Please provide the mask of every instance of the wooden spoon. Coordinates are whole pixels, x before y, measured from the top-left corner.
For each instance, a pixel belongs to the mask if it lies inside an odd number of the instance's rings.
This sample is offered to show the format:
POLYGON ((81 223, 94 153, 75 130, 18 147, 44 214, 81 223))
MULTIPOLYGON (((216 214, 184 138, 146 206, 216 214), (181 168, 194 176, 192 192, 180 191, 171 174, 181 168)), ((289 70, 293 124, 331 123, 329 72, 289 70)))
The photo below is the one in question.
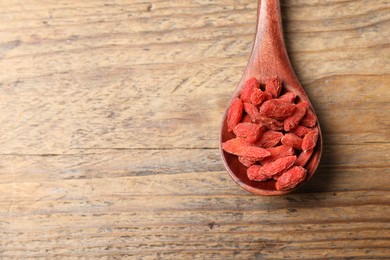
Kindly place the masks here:
MULTIPOLYGON (((306 101, 309 102, 309 107, 314 111, 309 99, 297 78, 290 63, 286 50, 283 37, 282 23, 279 0, 258 0, 258 13, 256 35, 251 55, 246 68, 240 81, 230 101, 229 106, 234 98, 238 96, 245 83, 249 78, 253 77, 257 78, 260 82, 265 82, 266 79, 277 76, 284 82, 285 90, 296 93, 298 102, 306 101)), ((234 137, 234 134, 228 132, 226 123, 227 113, 225 113, 220 133, 220 148, 224 165, 231 178, 240 186, 250 192, 261 195, 280 195, 288 193, 292 191, 276 191, 274 179, 263 182, 252 181, 247 177, 246 170, 247 168, 239 162, 237 156, 229 154, 223 151, 221 147, 222 143, 234 137)), ((322 136, 320 127, 317 120, 317 125, 319 132, 319 136, 317 144, 310 161, 306 164, 307 174, 306 181, 310 179, 315 172, 318 166, 322 152, 322 136)))

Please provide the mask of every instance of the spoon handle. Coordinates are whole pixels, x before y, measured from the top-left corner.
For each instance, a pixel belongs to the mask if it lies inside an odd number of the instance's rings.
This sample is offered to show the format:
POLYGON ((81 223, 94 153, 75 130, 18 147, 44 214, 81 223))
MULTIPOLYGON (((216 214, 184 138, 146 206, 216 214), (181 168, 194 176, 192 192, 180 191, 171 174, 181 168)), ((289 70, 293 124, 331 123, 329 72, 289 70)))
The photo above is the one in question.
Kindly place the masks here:
POLYGON ((256 34, 251 56, 249 60, 252 66, 247 66, 253 71, 248 71, 249 75, 260 75, 265 78, 274 76, 283 72, 287 78, 295 78, 295 75, 293 71, 286 51, 283 34, 282 21, 280 7, 280 0, 258 0, 258 12, 256 34))

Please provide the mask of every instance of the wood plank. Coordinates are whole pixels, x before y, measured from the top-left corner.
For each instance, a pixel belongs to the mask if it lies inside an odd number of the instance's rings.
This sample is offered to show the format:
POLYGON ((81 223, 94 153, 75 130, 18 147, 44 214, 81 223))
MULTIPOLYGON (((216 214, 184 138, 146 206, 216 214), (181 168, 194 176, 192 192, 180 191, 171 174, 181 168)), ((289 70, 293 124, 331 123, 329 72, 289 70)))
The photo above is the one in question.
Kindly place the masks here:
MULTIPOLYGON (((195 215, 206 212, 233 212, 238 211, 268 213, 274 210, 279 216, 269 216, 275 220, 289 207, 296 209, 303 200, 306 204, 301 211, 306 211, 308 205, 324 211, 333 212, 337 216, 336 211, 351 211, 352 215, 357 208, 378 208, 377 213, 384 212, 390 210, 387 202, 390 196, 388 191, 369 192, 359 191, 360 197, 368 196, 365 200, 355 201, 357 192, 348 192, 337 194, 342 197, 349 206, 345 206, 344 202, 339 202, 338 195, 326 194, 325 199, 319 195, 313 195, 309 197, 305 193, 305 199, 297 199, 298 203, 282 200, 282 203, 278 204, 279 201, 272 201, 274 205, 266 199, 259 199, 248 196, 239 197, 225 196, 219 196, 217 195, 207 198, 203 196, 180 196, 180 192, 178 196, 160 196, 156 198, 148 194, 128 197, 126 192, 111 195, 103 192, 102 187, 98 184, 92 185, 88 183, 83 185, 84 189, 78 196, 72 196, 72 191, 77 190, 74 188, 64 187, 50 188, 53 195, 39 196, 37 199, 33 191, 31 198, 24 198, 23 201, 18 201, 18 196, 14 196, 15 200, 5 200, 0 203, 1 208, 0 215, 3 217, 26 216, 33 214, 43 215, 61 213, 71 213, 77 210, 82 213, 127 212, 136 212, 143 216, 143 212, 168 212, 165 214, 171 214, 183 211, 191 212, 195 215), (328 196, 334 196, 331 201, 328 196), (169 199, 169 206, 165 203, 169 199), (379 200, 378 193, 382 194, 379 200), (205 201, 208 202, 206 208, 205 201), (324 203, 320 202, 324 199, 324 203)), ((366 213, 366 217, 375 215, 374 211, 366 213)), ((103 187, 112 192, 112 188, 108 185, 103 187)), ((307 219, 316 215, 311 212, 307 219)), ((44 192, 38 187, 39 192, 44 192)))
POLYGON ((50 246, 54 252, 66 251, 68 247, 72 248, 72 254, 81 255, 87 253, 100 254, 108 244, 105 238, 109 237, 111 242, 109 250, 113 251, 120 250, 131 254, 141 249, 147 253, 155 253, 155 249, 167 252, 192 248, 200 251, 218 248, 224 248, 224 253, 235 249, 240 250, 244 249, 259 252, 270 250, 269 254, 276 254, 279 250, 281 255, 289 255, 299 249, 301 253, 308 250, 311 255, 324 250, 333 250, 332 256, 338 252, 345 255, 343 248, 355 249, 357 253, 368 243, 377 250, 378 256, 387 252, 389 240, 388 235, 388 219, 375 219, 382 213, 378 212, 373 214, 372 207, 357 207, 353 210, 342 208, 326 209, 316 209, 325 216, 319 219, 313 218, 313 210, 309 206, 306 210, 288 211, 284 209, 282 211, 274 210, 265 214, 260 211, 248 212, 243 214, 218 212, 195 212, 191 214, 187 212, 178 213, 172 220, 172 212, 165 212, 106 214, 94 214, 96 222, 86 224, 89 215, 94 212, 85 213, 60 215, 56 214, 40 216, 34 223, 41 223, 37 226, 29 225, 29 220, 34 220, 38 217, 32 216, 23 223, 26 219, 16 218, 15 229, 4 233, 15 237, 16 241, 8 240, 2 245, 10 249, 7 253, 11 255, 20 254, 28 249, 29 255, 36 256, 45 253, 46 246, 50 246), (249 233, 232 231, 243 226, 247 228, 249 223, 250 227, 259 226, 260 230, 249 233), (359 209, 369 213, 366 222, 360 222, 359 209), (83 241, 83 247, 72 247, 72 242, 83 241), (64 224, 62 228, 58 226, 46 221, 57 221, 64 224), (42 232, 42 227, 46 235, 40 238, 33 234, 42 232), (147 234, 138 232, 140 226, 145 228, 147 234), (325 215, 330 216, 329 212, 336 214, 333 218, 327 219, 325 215), (191 233, 185 232, 189 224, 192 228, 191 233), (340 223, 340 216, 349 216, 340 223), (218 230, 233 229, 227 233, 218 230), (225 223, 224 218, 233 222, 225 223), (70 231, 68 224, 73 223, 70 231), (310 216, 302 219, 302 216, 308 216, 308 212, 310 216), (276 220, 272 216, 280 216, 276 220), (362 230, 363 224, 368 226, 362 230), (289 224, 283 219, 289 219, 289 224), (167 229, 172 231, 167 235, 167 229), (115 227, 119 223, 123 226, 115 227))
MULTIPOLYGON (((75 149, 73 154, 19 154, 1 155, 2 161, 0 171, 1 176, 0 183, 45 182, 52 182, 75 179, 114 178, 121 177, 154 175, 165 174, 200 173, 220 171, 224 170, 220 158, 220 153, 218 149, 99 149, 79 150, 75 149), (13 162, 11 165, 5 162, 13 162), (106 176, 109 171, 110 175, 106 176)), ((378 174, 387 174, 389 166, 389 144, 374 144, 359 145, 325 145, 323 157, 321 162, 319 175, 327 176, 339 173, 351 174, 355 172, 356 177, 374 172, 378 174)))
MULTIPOLYGON (((140 99, 136 97, 132 98, 123 94, 121 98, 115 98, 124 91, 123 87, 79 91, 75 88, 67 93, 62 93, 62 88, 53 89, 40 97, 31 84, 30 92, 26 89, 22 88, 15 93, 4 91, 2 96, 7 99, 1 104, 0 108, 4 113, 0 119, 2 127, 0 131, 3 137, 0 142, 2 146, 2 153, 66 153, 75 148, 172 148, 217 148, 218 130, 228 98, 219 98, 205 99, 203 94, 163 96, 158 95, 140 99), (20 99, 23 90, 26 98, 20 99), (30 99, 26 96, 34 96, 38 98, 30 99)), ((388 142, 390 135, 389 128, 390 118, 382 113, 390 103, 390 95, 384 97, 374 101, 374 95, 380 95, 385 89, 386 82, 376 90, 370 89, 373 94, 371 100, 357 104, 361 97, 356 98, 355 104, 347 105, 343 95, 339 95, 339 101, 315 104, 319 109, 319 118, 324 134, 324 143, 329 144, 363 144, 375 142, 388 142)), ((317 98, 325 97, 330 100, 324 93, 329 87, 313 96, 317 98)))

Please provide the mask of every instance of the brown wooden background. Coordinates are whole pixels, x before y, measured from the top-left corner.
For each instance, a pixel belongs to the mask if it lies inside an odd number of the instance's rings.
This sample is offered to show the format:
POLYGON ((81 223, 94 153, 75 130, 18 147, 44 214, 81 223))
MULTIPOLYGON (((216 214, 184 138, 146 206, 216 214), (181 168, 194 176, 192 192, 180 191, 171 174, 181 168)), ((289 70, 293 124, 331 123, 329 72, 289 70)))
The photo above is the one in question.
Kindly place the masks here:
POLYGON ((279 197, 258 197, 245 192, 230 180, 222 165, 218 148, 218 132, 222 115, 249 57, 255 26, 257 0, 196 0, 174 1, 161 0, 93 1, 15 0, 0 3, 0 258, 5 258, 162 259, 242 259, 390 258, 390 0, 282 0, 286 44, 294 69, 313 102, 319 116, 324 135, 324 154, 320 168, 315 177, 296 193, 279 197))

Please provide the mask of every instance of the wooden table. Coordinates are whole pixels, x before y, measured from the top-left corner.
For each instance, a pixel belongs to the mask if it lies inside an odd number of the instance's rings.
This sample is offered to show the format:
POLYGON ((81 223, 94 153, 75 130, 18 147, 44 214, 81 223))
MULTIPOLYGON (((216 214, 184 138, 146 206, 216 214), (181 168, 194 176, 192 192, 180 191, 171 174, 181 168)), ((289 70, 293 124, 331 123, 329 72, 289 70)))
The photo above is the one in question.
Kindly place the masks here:
POLYGON ((189 1, 137 0, 121 1, 21 0, 0 2, 0 148, 0 258, 141 259, 243 259, 390 258, 390 1, 283 0, 282 5, 286 43, 293 67, 317 110, 324 134, 324 153, 320 168, 314 178, 295 193, 278 197, 252 196, 232 182, 223 168, 218 147, 219 127, 224 110, 246 64, 254 35, 257 0, 205 0, 189 1))

